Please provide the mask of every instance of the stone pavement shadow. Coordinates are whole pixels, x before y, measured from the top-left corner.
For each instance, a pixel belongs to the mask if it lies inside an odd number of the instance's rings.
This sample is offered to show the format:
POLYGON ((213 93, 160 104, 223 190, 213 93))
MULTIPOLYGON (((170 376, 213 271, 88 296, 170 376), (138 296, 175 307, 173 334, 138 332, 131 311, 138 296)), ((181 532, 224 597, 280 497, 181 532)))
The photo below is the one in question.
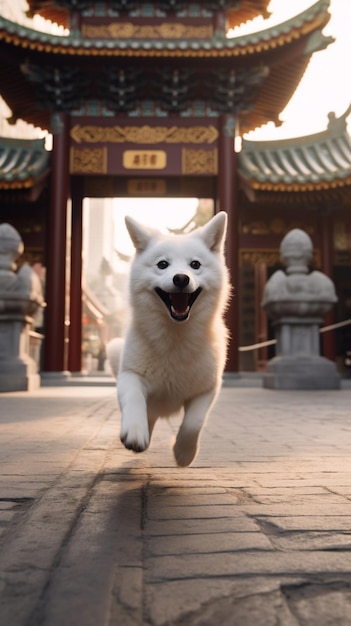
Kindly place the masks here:
POLYGON ((46 420, 54 418, 63 418, 75 416, 91 416, 101 404, 101 398, 91 397, 86 394, 73 396, 68 395, 66 389, 64 394, 60 393, 60 389, 56 388, 50 395, 41 397, 35 394, 29 394, 20 392, 9 394, 0 394, 0 424, 46 420))
POLYGON ((350 625, 351 605, 351 581, 345 572, 327 572, 324 561, 312 573, 309 569, 310 552, 299 551, 297 546, 288 551, 277 549, 271 542, 269 537, 246 511, 247 506, 255 505, 244 489, 230 486, 223 473, 221 484, 211 480, 211 469, 198 467, 184 472, 176 468, 135 467, 131 465, 104 476, 102 483, 110 483, 111 493, 120 493, 113 509, 122 535, 119 542, 119 567, 114 582, 110 615, 117 620, 121 610, 121 599, 127 576, 137 576, 132 585, 134 604, 130 602, 130 590, 124 600, 133 612, 135 624, 155 626, 209 626, 216 623, 226 626, 244 624, 262 626, 279 623, 285 626, 324 626, 331 624, 342 626, 350 625))

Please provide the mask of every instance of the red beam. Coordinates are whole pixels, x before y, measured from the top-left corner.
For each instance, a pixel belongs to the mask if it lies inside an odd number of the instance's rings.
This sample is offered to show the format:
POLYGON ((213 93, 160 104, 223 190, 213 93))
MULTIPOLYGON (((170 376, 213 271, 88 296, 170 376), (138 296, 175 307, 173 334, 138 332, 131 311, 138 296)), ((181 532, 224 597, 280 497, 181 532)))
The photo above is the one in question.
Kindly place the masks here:
POLYGON ((47 305, 45 319, 44 366, 44 370, 48 372, 61 372, 65 370, 65 322, 66 252, 67 204, 69 189, 69 163, 68 118, 66 114, 55 114, 53 120, 53 140, 52 163, 51 193, 50 210, 48 224, 48 250, 46 284, 46 299, 47 305))
POLYGON ((227 312, 226 321, 230 334, 230 338, 226 370, 228 372, 238 372, 239 364, 239 359, 238 344, 239 340, 238 333, 239 326, 238 321, 238 298, 235 290, 238 285, 238 218, 236 172, 236 155, 234 151, 234 143, 235 121, 233 116, 227 115, 223 115, 220 119, 220 127, 218 163, 218 191, 219 209, 227 212, 228 216, 228 229, 226 249, 226 260, 230 273, 231 282, 233 286, 233 292, 229 308, 227 312))

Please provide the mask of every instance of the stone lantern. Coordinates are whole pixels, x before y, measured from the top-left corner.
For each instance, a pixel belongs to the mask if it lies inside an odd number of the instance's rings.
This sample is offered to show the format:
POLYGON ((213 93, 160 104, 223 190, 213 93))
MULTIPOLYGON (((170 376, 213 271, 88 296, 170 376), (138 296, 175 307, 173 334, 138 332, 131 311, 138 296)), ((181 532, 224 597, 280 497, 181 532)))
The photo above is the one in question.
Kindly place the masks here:
POLYGON ((28 264, 24 264, 16 273, 16 260, 23 251, 23 243, 19 234, 11 225, 4 223, 0 225, 0 392, 19 391, 37 389, 40 385, 40 378, 35 361, 30 357, 29 350, 30 333, 33 323, 33 316, 44 303, 40 279, 28 264))
POLYGON ((263 378, 264 388, 287 389, 338 389, 340 385, 340 377, 333 362, 320 355, 320 337, 319 328, 325 315, 332 307, 337 300, 333 282, 324 274, 318 271, 309 272, 308 266, 313 254, 313 244, 308 234, 299 229, 293 229, 282 239, 280 251, 282 260, 286 266, 286 273, 280 270, 274 273, 267 283, 263 295, 262 305, 275 328, 277 344, 276 356, 268 362, 263 378))

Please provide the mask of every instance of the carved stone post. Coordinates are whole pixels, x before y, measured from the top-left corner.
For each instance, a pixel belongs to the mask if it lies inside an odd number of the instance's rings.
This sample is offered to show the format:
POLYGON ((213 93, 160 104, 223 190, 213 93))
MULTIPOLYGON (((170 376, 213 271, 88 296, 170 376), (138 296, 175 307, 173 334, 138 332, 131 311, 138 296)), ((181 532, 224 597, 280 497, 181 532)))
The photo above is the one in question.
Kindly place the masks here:
POLYGON ((40 386, 40 378, 35 361, 29 355, 30 332, 33 322, 33 316, 40 306, 44 305, 40 279, 28 264, 24 264, 17 273, 15 261, 23 251, 23 243, 19 233, 10 225, 5 223, 0 225, 0 391, 4 392, 33 390, 40 386))
POLYGON ((285 273, 280 270, 274 273, 266 285, 263 297, 262 305, 275 326, 277 345, 276 356, 268 362, 263 379, 263 387, 281 389, 338 389, 340 385, 340 377, 333 362, 320 355, 319 327, 325 315, 337 300, 333 282, 323 273, 316 271, 308 273, 308 264, 312 257, 313 248, 311 238, 301 229, 294 229, 285 236, 281 244, 281 257, 287 268, 285 273))

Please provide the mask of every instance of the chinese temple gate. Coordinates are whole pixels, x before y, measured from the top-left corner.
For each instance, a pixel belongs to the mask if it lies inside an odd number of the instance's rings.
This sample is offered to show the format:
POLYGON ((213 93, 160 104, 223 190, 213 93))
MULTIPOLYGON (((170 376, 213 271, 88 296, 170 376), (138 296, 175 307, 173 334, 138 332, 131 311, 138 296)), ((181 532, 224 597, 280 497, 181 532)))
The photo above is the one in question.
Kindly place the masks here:
MULTIPOLYGON (((103 3, 92 0, 29 0, 30 13, 36 12, 69 28, 69 34, 60 36, 34 31, 0 17, 1 93, 13 112, 13 119, 22 118, 53 133, 48 221, 46 316, 44 370, 48 372, 77 371, 81 370, 82 266, 82 203, 84 197, 151 196, 194 196, 214 199, 216 209, 228 212, 227 260, 234 288, 239 285, 239 200, 245 187, 242 181, 255 175, 254 160, 238 169, 238 158, 234 150, 234 137, 270 121, 279 122, 279 114, 292 96, 313 53, 331 43, 321 33, 329 18, 327 0, 320 0, 296 18, 261 32, 230 38, 226 36, 227 30, 260 14, 267 15, 268 0, 232 2, 228 1, 177 2, 171 1, 141 2, 109 0, 103 3), (65 300, 67 292, 66 251, 67 203, 70 198, 72 209, 69 300, 70 318, 67 361, 65 354, 65 300)), ((233 297, 227 318, 231 339, 227 368, 228 372, 238 372, 239 298, 233 297)))

